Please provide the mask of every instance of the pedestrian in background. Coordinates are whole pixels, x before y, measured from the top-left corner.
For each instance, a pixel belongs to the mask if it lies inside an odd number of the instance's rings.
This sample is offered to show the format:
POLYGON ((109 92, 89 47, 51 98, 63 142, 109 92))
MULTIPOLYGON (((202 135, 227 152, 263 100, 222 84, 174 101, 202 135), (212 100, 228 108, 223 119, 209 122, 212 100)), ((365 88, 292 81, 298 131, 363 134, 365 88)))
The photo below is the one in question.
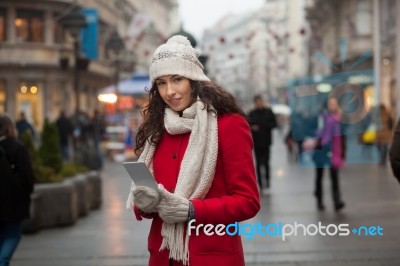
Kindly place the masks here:
POLYGON ((400 183, 400 118, 395 128, 392 143, 389 154, 391 165, 393 172, 394 175, 398 180, 400 183))
POLYGON ((340 123, 341 117, 337 99, 334 97, 329 97, 327 104, 328 112, 323 113, 322 122, 323 124, 321 129, 317 134, 318 144, 317 150, 314 151, 313 158, 316 165, 315 194, 317 202, 317 207, 320 211, 325 209, 323 202, 323 186, 322 184, 324 167, 328 168, 330 173, 332 196, 334 204, 334 208, 337 212, 344 207, 346 203, 342 202, 339 181, 339 169, 343 166, 345 155, 345 141, 340 123))
POLYGON ((293 161, 292 160, 293 157, 294 159, 295 151, 296 142, 293 137, 293 133, 291 127, 290 127, 284 139, 284 143, 285 145, 287 150, 287 154, 289 161, 293 161))
POLYGON ((0 167, 1 171, 0 180, 0 266, 4 266, 9 265, 14 252, 17 247, 21 237, 21 221, 29 216, 30 196, 33 190, 34 176, 31 161, 27 150, 17 138, 13 122, 6 114, 0 114, 0 167))
POLYGON ((242 111, 231 94, 208 79, 198 58, 199 54, 191 45, 187 38, 179 35, 172 37, 155 51, 149 71, 152 86, 149 92, 149 102, 144 112, 144 122, 139 129, 136 140, 136 151, 142 152, 138 161, 144 161, 151 170, 155 179, 159 184, 159 191, 145 187, 132 186, 127 203, 127 208, 134 208, 138 221, 144 217, 153 219, 148 240, 148 249, 150 253, 149 266, 168 265, 189 265, 193 266, 214 265, 245 265, 241 237, 237 235, 232 236, 215 234, 208 236, 200 229, 198 236, 193 230, 190 236, 186 231, 187 223, 194 220, 191 225, 196 226, 200 224, 227 224, 247 220, 256 215, 260 207, 252 151, 253 146, 249 126, 242 111))
POLYGON ((24 132, 28 130, 29 133, 31 133, 33 139, 35 136, 35 131, 32 125, 27 121, 26 116, 24 112, 20 112, 20 116, 19 120, 17 120, 16 124, 16 128, 18 133, 18 137, 21 139, 24 132))
POLYGON ((266 188, 270 188, 270 167, 269 163, 270 159, 270 147, 272 143, 272 129, 276 127, 277 125, 276 117, 270 108, 265 105, 263 98, 259 95, 254 97, 255 109, 249 113, 249 119, 251 127, 251 131, 254 143, 254 149, 256 161, 256 165, 258 182, 260 191, 262 191, 263 187, 262 181, 261 168, 264 167, 265 171, 266 188))
POLYGON ((100 144, 104 135, 105 135, 106 129, 106 124, 105 119, 103 114, 97 110, 95 110, 89 124, 90 129, 89 129, 91 137, 89 138, 93 139, 93 143, 96 150, 100 150, 100 144))
POLYGON ((307 124, 306 122, 307 120, 305 116, 303 111, 298 108, 291 114, 290 123, 290 130, 288 134, 290 134, 294 141, 295 141, 297 150, 296 151, 296 158, 298 162, 302 163, 303 144, 303 140, 307 137, 307 124))
POLYGON ((136 136, 138 129, 139 123, 137 118, 135 115, 131 115, 133 116, 129 117, 127 129, 124 142, 125 146, 125 159, 128 160, 132 160, 137 159, 137 157, 134 151, 135 150, 136 142, 136 136))
POLYGON ((71 120, 66 116, 65 111, 61 110, 59 117, 56 121, 56 125, 58 130, 61 150, 62 155, 64 159, 64 160, 68 160, 70 158, 69 149, 69 142, 73 132, 73 128, 71 120))

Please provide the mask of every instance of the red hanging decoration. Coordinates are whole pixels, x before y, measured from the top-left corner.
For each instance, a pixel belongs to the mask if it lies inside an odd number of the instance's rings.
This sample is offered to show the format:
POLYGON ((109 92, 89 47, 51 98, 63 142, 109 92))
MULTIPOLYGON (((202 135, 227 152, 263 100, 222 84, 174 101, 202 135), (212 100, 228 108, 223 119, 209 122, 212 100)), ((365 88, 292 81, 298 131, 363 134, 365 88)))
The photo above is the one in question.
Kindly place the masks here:
POLYGON ((137 38, 136 38, 138 42, 141 42, 144 37, 145 33, 143 31, 142 34, 141 32, 137 38))

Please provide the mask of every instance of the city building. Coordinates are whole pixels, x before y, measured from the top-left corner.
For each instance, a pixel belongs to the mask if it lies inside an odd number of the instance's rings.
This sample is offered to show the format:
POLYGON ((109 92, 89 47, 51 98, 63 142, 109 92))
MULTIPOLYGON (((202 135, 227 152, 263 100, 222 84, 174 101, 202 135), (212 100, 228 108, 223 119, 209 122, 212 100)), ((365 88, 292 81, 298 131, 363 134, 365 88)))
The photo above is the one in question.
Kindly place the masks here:
POLYGON ((131 24, 129 26, 127 38, 128 46, 133 50, 135 61, 135 70, 148 71, 150 64, 152 55, 155 50, 160 44, 165 42, 172 33, 178 31, 181 24, 181 20, 178 11, 178 4, 177 0, 128 0, 138 12, 134 17, 131 24))
POLYGON ((399 20, 397 20, 400 9, 397 5, 398 1, 394 0, 384 0, 386 1, 381 1, 375 6, 380 10, 374 14, 380 16, 375 20, 380 24, 377 33, 379 35, 379 39, 378 48, 380 52, 380 62, 379 66, 380 78, 381 102, 394 111, 400 106, 397 102, 400 97, 400 91, 397 90, 396 85, 397 78, 396 77, 396 61, 397 63, 396 54, 397 45, 396 38, 396 33, 400 26, 399 20), (395 24, 399 23, 399 27, 395 24))
POLYGON ((65 110, 69 114, 73 114, 76 110, 79 97, 79 109, 90 113, 100 105, 97 96, 98 91, 108 85, 115 83, 116 71, 120 71, 120 79, 132 75, 134 69, 146 69, 150 61, 151 51, 142 51, 142 46, 151 49, 161 44, 169 33, 173 31, 171 14, 176 12, 176 0, 165 1, 97 0, 52 0, 40 1, 18 0, 5 0, 0 2, 0 112, 6 112, 14 118, 18 118, 18 114, 23 111, 37 129, 41 130, 45 117, 52 119, 58 116, 59 110, 65 110), (78 56, 74 52, 74 39, 70 29, 63 24, 63 20, 73 11, 75 7, 79 7, 86 15, 87 22, 95 24, 96 43, 92 43, 90 47, 86 47, 87 43, 81 41, 78 56), (109 41, 115 31, 122 40, 124 45, 118 54, 113 53, 109 41), (156 12, 139 31, 132 24, 139 14, 150 14, 156 12), (137 41, 138 38, 146 41, 142 43, 137 41), (140 2, 147 3, 143 6, 139 6, 140 2), (84 56, 90 60, 80 60, 84 56), (79 58, 76 65, 75 58, 79 58))
POLYGON ((263 60, 265 67, 257 69, 263 69, 266 73, 268 97, 272 103, 282 102, 286 102, 286 84, 289 79, 302 77, 308 73, 308 38, 309 36, 308 23, 305 18, 304 7, 304 0, 270 0, 265 3, 263 7, 259 10, 257 15, 260 22, 259 29, 255 30, 256 34, 253 43, 266 52, 266 57, 255 57, 259 60, 263 60), (257 35, 261 35, 259 42, 257 35))
POLYGON ((223 18, 211 29, 205 30, 202 41, 202 52, 209 57, 206 65, 209 77, 221 86, 225 88, 235 95, 239 102, 244 106, 250 104, 255 88, 249 82, 249 78, 251 66, 249 59, 250 53, 248 45, 248 41, 250 37, 249 29, 249 25, 255 15, 252 12, 239 15, 229 15, 223 18))
POLYGON ((347 1, 321 0, 306 0, 306 12, 311 28, 310 55, 310 75, 347 72, 373 69, 374 77, 370 87, 366 88, 374 105, 383 104, 394 113, 400 114, 400 106, 397 102, 400 96, 400 85, 396 79, 400 74, 400 46, 399 37, 395 35, 400 29, 400 23, 398 19, 400 15, 400 6, 396 0, 377 1, 373 0, 351 0, 347 1), (329 65, 326 60, 319 60, 317 54, 322 54, 333 64, 329 65))
POLYGON ((285 92, 286 80, 306 75, 308 70, 308 46, 307 23, 303 10, 304 0, 280 0, 269 0, 259 10, 252 12, 236 15, 229 15, 222 19, 212 28, 204 32, 202 43, 202 48, 209 58, 207 65, 210 75, 215 81, 231 90, 245 109, 251 108, 254 95, 259 94, 271 103, 286 102, 285 92))
POLYGON ((306 15, 310 25, 311 30, 310 51, 310 75, 325 74, 336 72, 342 72, 351 70, 370 69, 373 67, 373 61, 371 56, 356 66, 352 67, 353 63, 362 55, 367 52, 371 52, 373 47, 373 19, 372 0, 352 0, 346 1, 324 0, 306 0, 306 15), (325 56, 333 65, 326 64, 322 59, 321 61, 316 55, 317 53, 325 56), (341 48, 345 53, 342 58, 341 56, 341 48))

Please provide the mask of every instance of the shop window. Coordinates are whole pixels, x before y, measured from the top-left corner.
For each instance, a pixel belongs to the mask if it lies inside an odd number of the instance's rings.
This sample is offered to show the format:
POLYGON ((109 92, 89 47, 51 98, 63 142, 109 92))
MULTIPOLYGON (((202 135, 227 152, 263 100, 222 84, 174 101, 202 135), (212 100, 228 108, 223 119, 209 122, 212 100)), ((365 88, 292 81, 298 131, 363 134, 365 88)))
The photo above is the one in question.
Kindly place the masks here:
POLYGON ((28 10, 17 10, 17 16, 15 20, 15 24, 16 30, 17 40, 21 42, 44 42, 44 13, 40 11, 28 10))
POLYGON ((59 23, 55 22, 54 24, 55 32, 54 37, 55 35, 55 43, 62 44, 64 41, 64 32, 63 28, 59 23))
POLYGON ((4 113, 6 110, 6 105, 5 107, 6 101, 6 95, 5 82, 0 80, 0 113, 4 113))
POLYGON ((16 97, 17 109, 17 113, 24 112, 29 122, 38 130, 42 128, 43 119, 42 104, 42 89, 43 87, 41 83, 35 82, 21 82, 18 89, 16 97))
POLYGON ((54 23, 53 22, 54 38, 54 42, 60 44, 64 43, 64 30, 61 24, 60 23, 60 18, 64 15, 59 13, 54 13, 53 17, 54 23))
POLYGON ((356 23, 357 33, 360 35, 366 35, 371 34, 371 13, 369 0, 358 0, 357 4, 356 23))
POLYGON ((59 118, 58 117, 61 110, 64 110, 64 106, 68 105, 68 101, 66 101, 66 97, 64 97, 65 91, 65 84, 62 82, 55 82, 51 87, 50 94, 49 96, 51 97, 48 102, 50 103, 51 113, 53 119, 59 118))
POLYGON ((0 8, 0 42, 2 42, 6 40, 6 10, 2 8, 0 8))

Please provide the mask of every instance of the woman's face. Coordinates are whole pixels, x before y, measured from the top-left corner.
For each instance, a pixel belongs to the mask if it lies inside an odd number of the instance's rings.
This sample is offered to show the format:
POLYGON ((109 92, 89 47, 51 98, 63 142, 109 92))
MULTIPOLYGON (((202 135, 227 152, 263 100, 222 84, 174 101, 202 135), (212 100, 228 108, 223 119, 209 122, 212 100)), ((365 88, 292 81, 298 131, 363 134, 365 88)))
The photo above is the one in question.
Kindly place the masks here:
POLYGON ((182 111, 191 105, 192 100, 191 97, 191 93, 192 89, 190 84, 190 80, 181 76, 177 75, 168 75, 157 78, 155 81, 159 93, 164 102, 173 110, 177 112, 182 111))
POLYGON ((339 110, 338 102, 337 99, 332 97, 333 98, 329 98, 328 103, 328 111, 333 114, 337 113, 339 110))

